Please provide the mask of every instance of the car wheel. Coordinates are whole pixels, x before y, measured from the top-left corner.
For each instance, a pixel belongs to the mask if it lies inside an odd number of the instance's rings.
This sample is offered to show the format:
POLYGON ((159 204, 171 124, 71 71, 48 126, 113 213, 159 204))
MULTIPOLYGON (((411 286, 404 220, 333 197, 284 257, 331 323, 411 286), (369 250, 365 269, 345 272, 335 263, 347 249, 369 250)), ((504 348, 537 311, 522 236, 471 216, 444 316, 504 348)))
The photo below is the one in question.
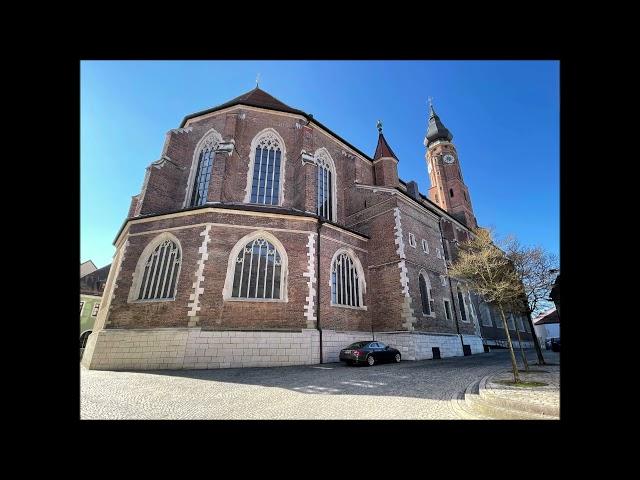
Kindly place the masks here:
POLYGON ((396 363, 400 363, 401 361, 401 356, 399 352, 398 354, 396 354, 394 358, 396 363))
POLYGON ((371 356, 367 357, 367 362, 369 366, 373 366, 375 363, 375 359, 373 355, 369 355, 371 356))

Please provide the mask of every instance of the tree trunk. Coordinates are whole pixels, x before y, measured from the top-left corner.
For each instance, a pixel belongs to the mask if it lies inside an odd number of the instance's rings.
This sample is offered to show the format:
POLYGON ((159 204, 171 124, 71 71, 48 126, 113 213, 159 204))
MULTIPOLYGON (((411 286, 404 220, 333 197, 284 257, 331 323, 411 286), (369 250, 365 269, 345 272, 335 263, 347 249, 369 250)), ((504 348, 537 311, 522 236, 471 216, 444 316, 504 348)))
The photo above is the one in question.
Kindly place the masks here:
POLYGON ((514 383, 519 383, 520 381, 518 373, 518 369, 516 360, 509 332, 508 327, 503 308, 501 304, 499 304, 499 307, 508 343, 513 370, 514 378, 514 383))
POLYGON ((517 323, 514 319, 514 325, 517 335, 519 342, 520 351, 523 361, 524 367, 526 372, 530 372, 529 371, 528 363, 526 359, 526 355, 522 346, 522 342, 520 334, 518 328, 517 323))
POLYGON ((529 310, 527 317, 530 327, 531 335, 533 339, 534 344, 538 358, 538 365, 546 365, 540 346, 531 317, 531 313, 529 310))

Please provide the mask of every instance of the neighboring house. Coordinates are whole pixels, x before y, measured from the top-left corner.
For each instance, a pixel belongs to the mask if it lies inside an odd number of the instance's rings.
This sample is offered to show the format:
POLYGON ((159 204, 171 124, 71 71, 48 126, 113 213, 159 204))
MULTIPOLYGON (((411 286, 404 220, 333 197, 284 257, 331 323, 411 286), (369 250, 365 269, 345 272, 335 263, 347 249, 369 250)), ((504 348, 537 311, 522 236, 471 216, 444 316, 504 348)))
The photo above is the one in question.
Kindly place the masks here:
POLYGON ((560 337, 560 319, 557 311, 555 307, 554 307, 549 310, 536 317, 533 321, 535 332, 542 346, 544 346, 546 338, 560 337))
POLYGON ((80 278, 80 340, 82 349, 93 328, 99 310, 103 292, 110 269, 110 264, 97 270, 93 262, 89 261, 81 265, 81 273, 83 266, 89 264, 93 265, 93 269, 85 268, 91 271, 80 278))
POLYGON ((559 273, 550 292, 550 298, 554 303, 559 317, 560 313, 560 275, 559 273))
POLYGON ((487 336, 500 335, 482 316, 483 302, 462 282, 448 276, 448 268, 457 255, 457 243, 467 240, 477 225, 452 136, 431 106, 424 146, 431 186, 428 197, 420 193, 416 182, 398 179, 398 160, 379 127, 376 152, 370 157, 303 111, 291 107, 257 88, 224 104, 185 117, 178 128, 167 132, 160 159, 148 165, 140 194, 133 196, 128 215, 114 241, 116 252, 94 330, 89 339, 82 364, 93 369, 207 368, 309 364, 337 361, 339 350, 354 341, 374 338, 398 348, 406 361, 483 352, 482 323, 487 336))
POLYGON ((80 264, 80 278, 96 270, 97 270, 97 268, 94 263, 90 260, 88 261, 80 264))

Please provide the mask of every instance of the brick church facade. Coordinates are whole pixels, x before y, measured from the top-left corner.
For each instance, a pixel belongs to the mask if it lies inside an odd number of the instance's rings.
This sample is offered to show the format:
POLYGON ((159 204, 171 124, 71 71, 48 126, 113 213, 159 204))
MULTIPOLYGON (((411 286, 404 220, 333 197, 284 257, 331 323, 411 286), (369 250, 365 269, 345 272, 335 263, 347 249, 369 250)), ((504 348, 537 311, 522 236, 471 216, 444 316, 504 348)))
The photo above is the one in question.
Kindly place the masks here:
MULTIPOLYGON (((161 157, 147 168, 141 192, 132 198, 129 214, 115 240, 116 250, 96 323, 87 343, 82 362, 91 369, 210 368, 309 364, 337 361, 339 350, 354 341, 374 338, 400 349, 405 360, 483 352, 483 344, 500 344, 505 335, 498 314, 447 272, 456 254, 456 243, 464 241, 477 225, 451 134, 431 107, 425 143, 427 165, 432 186, 428 198, 419 192, 416 183, 399 180, 396 157, 379 127, 378 146, 371 158, 304 112, 288 106, 257 88, 220 106, 185 117, 180 127, 167 133, 161 157)), ((521 317, 509 317, 511 329, 521 328, 521 338, 529 345, 532 337, 521 317)))

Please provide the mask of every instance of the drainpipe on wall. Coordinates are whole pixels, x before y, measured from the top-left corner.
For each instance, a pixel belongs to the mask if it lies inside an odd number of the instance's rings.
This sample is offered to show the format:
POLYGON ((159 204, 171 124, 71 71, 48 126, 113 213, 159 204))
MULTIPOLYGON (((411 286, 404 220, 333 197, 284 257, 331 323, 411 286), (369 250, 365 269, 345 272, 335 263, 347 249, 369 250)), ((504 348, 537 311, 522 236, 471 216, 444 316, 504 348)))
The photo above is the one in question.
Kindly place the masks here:
POLYGON ((323 362, 323 342, 321 325, 320 314, 320 286, 321 282, 320 267, 320 230, 322 222, 322 218, 318 217, 317 230, 317 268, 316 266, 317 274, 316 290, 317 296, 317 310, 316 308, 317 316, 317 328, 319 332, 319 340, 320 360, 320 364, 324 363, 323 362))
POLYGON ((455 300, 452 285, 451 278, 448 272, 445 253, 445 241, 443 233, 442 224, 443 217, 440 217, 439 224, 443 254, 445 266, 445 272, 446 272, 450 289, 452 304, 452 308, 454 315, 457 333, 461 341, 462 348, 464 353, 464 343, 463 338, 460 332, 457 313, 455 300))

